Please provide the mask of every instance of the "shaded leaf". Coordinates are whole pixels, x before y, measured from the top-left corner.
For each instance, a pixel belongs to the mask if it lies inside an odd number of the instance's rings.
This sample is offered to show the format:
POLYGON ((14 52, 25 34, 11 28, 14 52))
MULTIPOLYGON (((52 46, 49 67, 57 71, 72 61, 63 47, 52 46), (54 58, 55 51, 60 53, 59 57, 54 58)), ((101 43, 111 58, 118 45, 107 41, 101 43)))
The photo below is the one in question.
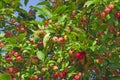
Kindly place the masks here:
POLYGON ((30 0, 24 0, 24 1, 25 7, 29 1, 30 0))

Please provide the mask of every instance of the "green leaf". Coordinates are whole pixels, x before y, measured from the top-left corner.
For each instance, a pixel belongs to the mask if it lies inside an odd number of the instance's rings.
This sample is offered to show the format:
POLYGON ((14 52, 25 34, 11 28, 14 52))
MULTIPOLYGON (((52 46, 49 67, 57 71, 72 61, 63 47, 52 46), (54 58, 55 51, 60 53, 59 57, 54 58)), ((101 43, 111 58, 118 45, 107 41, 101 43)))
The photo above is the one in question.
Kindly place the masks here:
POLYGON ((4 33, 0 33, 0 38, 4 37, 4 33))
POLYGON ((25 34, 23 33, 19 35, 18 38, 19 41, 23 41, 25 38, 25 34))
POLYGON ((44 48, 45 46, 46 48, 48 41, 49 41, 51 36, 50 37, 50 33, 47 33, 43 39, 44 48))
POLYGON ((92 4, 96 4, 100 2, 100 0, 90 0, 88 1, 83 5, 88 7, 91 6, 92 4))
POLYGON ((10 3, 12 1, 10 0, 4 0, 5 3, 10 3))
POLYGON ((110 80, 120 80, 120 76, 113 76, 115 77, 110 77, 110 80))
POLYGON ((57 7, 57 8, 54 12, 54 14, 58 14, 59 13, 60 14, 64 12, 66 10, 67 6, 63 5, 65 6, 61 6, 57 7))
POLYGON ((37 14, 40 16, 42 15, 43 16, 47 18, 51 18, 52 17, 52 13, 47 6, 42 6, 42 9, 41 7, 37 14))
POLYGON ((96 47, 96 45, 95 47, 94 45, 89 48, 93 51, 95 51, 96 47))
POLYGON ((66 20, 67 15, 64 15, 58 19, 58 23, 60 23, 64 22, 65 18, 66 20))
POLYGON ((25 7, 29 1, 30 0, 24 0, 24 1, 25 7))
POLYGON ((45 56, 45 55, 42 51, 38 51, 37 54, 38 58, 42 61, 44 62, 45 56))
POLYGON ((37 6, 42 5, 50 6, 50 3, 48 1, 44 1, 39 3, 38 2, 37 6))
POLYGON ((16 44, 16 40, 13 36, 12 38, 7 38, 6 41, 7 42, 11 44, 16 44))
POLYGON ((5 73, 4 74, 0 74, 0 80, 12 80, 9 74, 5 73))
POLYGON ((3 6, 3 4, 0 0, 0 10, 3 6))

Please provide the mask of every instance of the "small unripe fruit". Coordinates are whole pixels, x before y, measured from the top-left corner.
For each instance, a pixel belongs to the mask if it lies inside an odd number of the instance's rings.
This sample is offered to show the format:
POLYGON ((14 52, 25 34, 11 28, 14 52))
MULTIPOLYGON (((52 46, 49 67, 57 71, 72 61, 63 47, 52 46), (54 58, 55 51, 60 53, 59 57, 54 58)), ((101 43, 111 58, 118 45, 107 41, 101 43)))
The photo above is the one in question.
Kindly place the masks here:
POLYGON ((99 63, 99 59, 95 59, 95 62, 98 63, 99 63))
POLYGON ((70 49, 68 53, 70 57, 71 56, 73 55, 73 51, 71 50, 70 49))
POLYGON ((57 26, 61 25, 57 22, 55 24, 55 26, 59 27, 57 26))
POLYGON ((53 42, 58 42, 58 37, 54 36, 52 39, 53 42))
POLYGON ((4 47, 6 45, 2 42, 0 42, 0 47, 4 47))
POLYGON ((56 71, 54 70, 58 70, 58 66, 53 66, 53 70, 56 71))
POLYGON ((104 12, 103 13, 102 11, 101 16, 103 19, 106 15, 106 13, 104 12))
POLYGON ((26 31, 25 27, 21 27, 20 29, 23 33, 24 32, 26 31))
POLYGON ((44 73, 45 72, 45 68, 42 68, 41 71, 42 72, 44 73))
POLYGON ((50 19, 47 21, 50 23, 52 23, 52 20, 50 19))
POLYGON ((108 8, 113 9, 114 7, 114 5, 113 4, 110 4, 109 3, 108 8))

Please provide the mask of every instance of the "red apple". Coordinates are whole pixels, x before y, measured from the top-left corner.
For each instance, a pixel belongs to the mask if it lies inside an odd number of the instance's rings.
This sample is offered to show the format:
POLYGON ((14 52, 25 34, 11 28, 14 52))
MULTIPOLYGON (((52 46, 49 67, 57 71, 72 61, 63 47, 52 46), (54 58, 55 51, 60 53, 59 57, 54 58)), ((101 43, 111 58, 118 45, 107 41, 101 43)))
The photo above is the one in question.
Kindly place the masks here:
POLYGON ((12 68, 8 68, 7 71, 9 73, 13 73, 14 69, 12 68))
POLYGON ((57 78, 59 76, 58 73, 54 73, 53 76, 55 78, 57 78))
POLYGON ((16 51, 14 54, 15 57, 18 57, 19 55, 18 51, 17 53, 16 51))
POLYGON ((116 14, 116 18, 120 19, 120 12, 117 12, 116 14))
POLYGON ((34 80, 38 80, 39 76, 38 78, 38 75, 35 75, 33 76, 34 80))
POLYGON ((64 77, 68 74, 65 72, 60 72, 59 75, 60 77, 64 77))
POLYGON ((65 41, 66 40, 62 37, 61 37, 57 40, 61 43, 64 43, 65 41))
POLYGON ((16 59, 16 61, 20 62, 24 60, 22 56, 18 56, 16 59))
POLYGON ((111 10, 109 7, 106 7, 104 11, 107 15, 111 10))
POLYGON ((74 18, 76 14, 75 12, 72 12, 70 16, 70 18, 74 18))

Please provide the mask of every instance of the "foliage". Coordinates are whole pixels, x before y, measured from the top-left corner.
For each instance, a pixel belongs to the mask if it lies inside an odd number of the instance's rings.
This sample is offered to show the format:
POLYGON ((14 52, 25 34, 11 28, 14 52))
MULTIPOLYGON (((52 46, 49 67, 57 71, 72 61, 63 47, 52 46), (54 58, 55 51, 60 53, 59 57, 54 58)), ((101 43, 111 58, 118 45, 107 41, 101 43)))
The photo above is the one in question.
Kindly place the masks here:
POLYGON ((42 80, 90 80, 88 79, 97 80, 119 80, 120 78, 120 20, 120 1, 118 0, 67 0, 62 3, 61 4, 61 0, 58 0, 57 4, 52 6, 48 1, 39 2, 36 6, 31 6, 31 8, 28 12, 20 7, 27 4, 30 0, 24 0, 24 4, 20 4, 20 0, 1 0, 0 3, 0 61, 0 79, 6 78, 3 80, 10 80, 10 75, 12 80, 38 80, 38 78, 42 80), (36 20, 36 17, 38 17, 42 20, 36 20))

